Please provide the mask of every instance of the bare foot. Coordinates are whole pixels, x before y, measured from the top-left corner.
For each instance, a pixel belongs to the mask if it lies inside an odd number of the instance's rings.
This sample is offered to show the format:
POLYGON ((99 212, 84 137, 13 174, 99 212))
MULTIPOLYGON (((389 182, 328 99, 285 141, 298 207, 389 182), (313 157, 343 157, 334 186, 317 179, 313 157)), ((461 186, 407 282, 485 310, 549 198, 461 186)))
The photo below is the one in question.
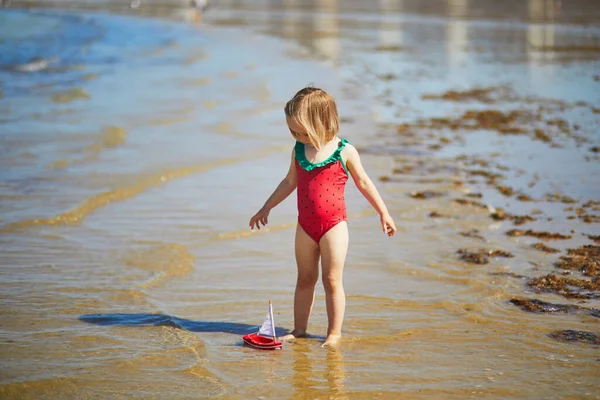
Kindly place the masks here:
POLYGON ((339 344, 341 337, 341 335, 336 334, 332 334, 327 337, 325 341, 322 345, 321 347, 337 347, 338 343, 339 344))
POLYGON ((292 331, 291 333, 280 338, 281 341, 285 341, 288 342, 293 341, 298 338, 305 338, 306 336, 306 332, 300 333, 301 332, 292 331))

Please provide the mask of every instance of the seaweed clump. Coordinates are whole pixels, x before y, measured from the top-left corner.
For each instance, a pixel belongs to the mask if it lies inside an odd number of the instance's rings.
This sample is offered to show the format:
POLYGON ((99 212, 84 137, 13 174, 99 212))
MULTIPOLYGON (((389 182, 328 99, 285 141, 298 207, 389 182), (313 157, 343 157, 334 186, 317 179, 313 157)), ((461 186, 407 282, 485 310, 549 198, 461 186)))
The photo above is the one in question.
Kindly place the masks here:
POLYGON ((451 216, 441 213, 440 213, 436 211, 432 211, 428 216, 431 218, 448 218, 451 216))
POLYGON ((511 253, 501 250, 495 250, 481 249, 474 251, 469 251, 465 249, 460 249, 456 252, 460 255, 461 260, 474 264, 478 264, 480 265, 489 263, 489 258, 500 257, 504 257, 509 258, 514 257, 511 253))
POLYGON ((576 249, 568 249, 567 255, 561 257, 555 264, 556 267, 568 271, 576 270, 580 272, 585 276, 600 279, 600 246, 590 245, 584 245, 576 249))
POLYGON ((517 215, 513 215, 506 212, 503 209, 499 208, 494 211, 494 212, 490 214, 490 217, 495 220, 504 220, 508 219, 512 221, 514 225, 518 226, 526 223, 536 221, 536 218, 528 215, 521 216, 517 215))
POLYGON ((570 305, 558 304, 546 302, 536 299, 513 298, 509 302, 525 311, 535 313, 568 313, 575 312, 589 309, 575 305, 570 305))
POLYGON ((529 195, 524 194, 520 194, 517 196, 517 200, 525 202, 529 202, 534 201, 529 195))
POLYGON ((450 101, 462 102, 472 100, 484 103, 494 103, 501 100, 516 99, 515 93, 509 87, 490 87, 488 88, 476 88, 464 91, 450 90, 440 95, 432 94, 426 94, 421 97, 424 99, 440 99, 450 101))
POLYGON ((468 199, 457 198, 452 200, 454 202, 461 205, 473 206, 476 207, 488 209, 488 206, 480 202, 474 200, 468 199))
POLYGON ((529 236, 538 238, 542 240, 564 240, 569 239, 573 236, 567 235, 563 235, 558 233, 542 232, 538 232, 530 230, 523 230, 514 229, 505 233, 509 236, 514 237, 525 236, 529 236))
POLYGON ((415 199, 428 199, 445 196, 444 195, 444 194, 439 192, 431 191, 425 191, 421 192, 413 192, 409 193, 410 196, 415 199))
POLYGON ((554 274, 549 274, 547 275, 532 279, 528 282, 528 286, 539 292, 546 292, 555 293, 567 298, 595 299, 600 298, 600 279, 596 278, 591 280, 583 279, 571 279, 558 276, 554 274))
POLYGON ((544 244, 540 242, 537 243, 533 244, 532 243, 531 247, 544 252, 549 253, 556 253, 560 252, 560 250, 547 246, 544 244))
POLYGON ((472 229, 474 230, 458 232, 460 235, 465 237, 469 237, 478 239, 486 241, 485 240, 485 239, 481 234, 480 236, 480 231, 476 229, 472 229))
POLYGON ((548 336, 554 339, 562 341, 571 342, 580 342, 588 344, 596 345, 600 345, 600 336, 597 335, 591 332, 584 331, 570 330, 560 330, 551 332, 548 336))
POLYGON ((588 234, 587 237, 596 243, 600 244, 600 235, 596 235, 588 234))

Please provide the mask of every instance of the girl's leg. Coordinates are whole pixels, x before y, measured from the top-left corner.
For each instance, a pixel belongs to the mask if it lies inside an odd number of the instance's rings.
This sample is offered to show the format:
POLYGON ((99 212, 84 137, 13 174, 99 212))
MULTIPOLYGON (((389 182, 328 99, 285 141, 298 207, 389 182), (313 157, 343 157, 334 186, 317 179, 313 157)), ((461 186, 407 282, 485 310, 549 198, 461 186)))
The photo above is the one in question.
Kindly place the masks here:
POLYGON ((319 243, 321 255, 322 269, 322 279, 325 291, 328 320, 328 325, 327 338, 324 345, 335 345, 341 336, 341 332, 345 310, 345 294, 343 286, 343 271, 349 242, 349 238, 347 222, 343 221, 334 227, 323 236, 319 243))
POLYGON ((314 301, 315 287, 318 280, 319 245, 298 225, 296 230, 295 247, 295 253, 297 265, 297 280, 294 301, 294 329, 291 334, 284 336, 281 340, 289 340, 298 337, 302 337, 306 335, 308 321, 314 301))

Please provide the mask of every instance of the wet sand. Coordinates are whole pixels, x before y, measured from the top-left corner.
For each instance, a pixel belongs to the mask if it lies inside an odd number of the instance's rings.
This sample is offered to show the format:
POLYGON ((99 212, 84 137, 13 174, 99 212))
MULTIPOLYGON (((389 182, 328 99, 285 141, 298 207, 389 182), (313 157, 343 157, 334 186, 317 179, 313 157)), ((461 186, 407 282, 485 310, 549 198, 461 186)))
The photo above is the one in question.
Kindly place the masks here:
POLYGON ((19 31, 1 43, 5 47, 43 34, 52 40, 10 60, 2 50, 0 121, 2 148, 0 252, 2 368, 0 394, 2 398, 332 398, 337 399, 398 398, 597 398, 600 294, 598 272, 600 186, 598 104, 598 11, 591 2, 528 1, 499 8, 490 2, 385 2, 369 7, 359 2, 219 2, 198 26, 166 19, 188 19, 186 12, 160 11, 165 20, 71 11, 9 11, 0 15, 15 26, 39 27, 19 31), (270 229, 250 233, 246 222, 283 175, 292 145, 280 109, 294 89, 310 82, 326 87, 339 99, 344 135, 360 149, 366 167, 376 181, 401 231, 391 240, 379 232, 377 217, 351 183, 347 191, 351 239, 345 278, 348 306, 342 345, 336 352, 320 348, 326 326, 323 290, 319 287, 309 336, 277 352, 259 352, 242 346, 241 336, 260 325, 269 299, 273 301, 280 335, 291 329, 294 280, 293 239, 296 203, 292 197, 272 213, 270 229))

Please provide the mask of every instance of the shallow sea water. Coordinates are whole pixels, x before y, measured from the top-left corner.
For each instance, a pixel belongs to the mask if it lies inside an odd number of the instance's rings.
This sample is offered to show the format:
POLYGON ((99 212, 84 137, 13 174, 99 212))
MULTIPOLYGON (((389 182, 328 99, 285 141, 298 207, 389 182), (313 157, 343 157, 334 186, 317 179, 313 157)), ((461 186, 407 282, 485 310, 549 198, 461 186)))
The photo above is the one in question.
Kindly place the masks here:
MULTIPOLYGON (((423 98, 424 94, 506 85, 523 96, 600 105, 597 52, 590 50, 600 36, 593 24, 597 9, 588 9, 590 24, 572 23, 591 2, 556 9, 555 2, 529 1, 490 20, 494 10, 465 2, 440 2, 442 9, 418 8, 415 2, 381 2, 369 7, 357 2, 221 2, 208 11, 201 23, 193 24, 177 13, 161 19, 77 9, 12 9, 0 11, 0 249, 0 361, 0 397, 9 399, 182 398, 372 399, 465 398, 598 398, 600 347, 584 343, 564 343, 547 336, 558 328, 599 333, 599 319, 587 313, 527 314, 508 302, 514 296, 598 308, 598 299, 572 300, 527 289, 526 280, 552 271, 559 254, 546 254, 530 248, 533 238, 505 236, 512 223, 491 220, 487 209, 459 206, 450 199, 481 191, 484 204, 522 215, 538 208, 543 217, 523 228, 573 234, 571 240, 547 243, 562 250, 591 242, 584 234, 600 235, 598 224, 569 219, 565 204, 541 200, 549 193, 568 195, 580 203, 600 199, 600 164, 589 148, 600 144, 598 117, 587 104, 559 111, 560 116, 581 126, 577 135, 558 135, 551 146, 524 135, 500 135, 490 132, 443 132, 451 141, 431 151, 439 137, 407 138, 399 136, 395 126, 421 118, 453 116, 484 105, 476 102, 457 103, 423 98), (401 229, 392 240, 380 233, 377 216, 350 182, 347 191, 351 241, 344 281, 348 299, 343 342, 338 350, 321 349, 326 322, 323 291, 319 284, 308 337, 275 352, 260 352, 242 346, 241 336, 257 329, 271 299, 280 335, 286 333, 293 321, 295 200, 293 196, 271 213, 269 229, 250 233, 246 223, 286 172, 293 143, 286 131, 282 105, 298 88, 310 83, 327 88, 338 99, 344 135, 362 150, 364 162, 401 229), (482 159, 501 166, 505 182, 539 200, 525 203, 503 196, 482 181, 466 182, 471 159, 482 159), (497 247, 514 253, 514 258, 495 258, 483 266, 459 261, 457 248, 497 247), (582 52, 532 51, 526 43, 586 47, 582 52), (445 195, 426 201, 410 198, 411 191, 435 190, 445 195), (416 168, 402 176, 391 172, 409 162, 416 168), (484 240, 457 234, 477 229, 484 240), (430 219, 432 210, 453 216, 447 219, 430 219)), ((497 108, 527 107, 521 100, 493 105, 497 108)))

